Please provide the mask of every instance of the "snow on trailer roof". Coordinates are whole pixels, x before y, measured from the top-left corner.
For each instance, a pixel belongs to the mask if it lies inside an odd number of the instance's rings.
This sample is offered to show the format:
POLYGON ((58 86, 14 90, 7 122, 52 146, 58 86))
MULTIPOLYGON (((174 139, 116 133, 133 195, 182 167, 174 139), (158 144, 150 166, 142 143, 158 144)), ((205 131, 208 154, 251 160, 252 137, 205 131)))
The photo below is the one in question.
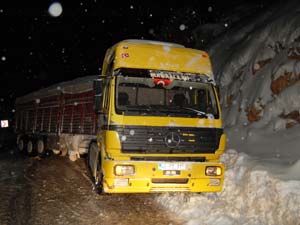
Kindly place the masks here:
POLYGON ((16 99, 16 103, 25 103, 33 100, 60 94, 70 94, 81 93, 89 91, 93 89, 93 81, 99 76, 97 75, 92 75, 90 76, 80 77, 73 80, 61 82, 39 90, 30 93, 24 96, 22 96, 16 99))

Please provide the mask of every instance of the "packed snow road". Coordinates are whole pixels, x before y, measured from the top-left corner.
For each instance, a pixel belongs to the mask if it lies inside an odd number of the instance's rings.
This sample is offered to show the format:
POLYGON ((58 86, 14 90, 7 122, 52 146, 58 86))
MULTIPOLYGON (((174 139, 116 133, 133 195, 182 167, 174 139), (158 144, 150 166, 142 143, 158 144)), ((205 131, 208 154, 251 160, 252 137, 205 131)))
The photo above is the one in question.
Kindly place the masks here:
POLYGON ((157 195, 151 194, 141 194, 99 195, 92 190, 92 184, 87 174, 84 158, 74 162, 69 161, 66 157, 54 156, 43 158, 28 158, 16 153, 13 151, 0 152, 0 224, 81 224, 102 224, 100 225, 113 224, 131 225, 138 224, 160 224, 168 225, 183 224, 176 216, 166 213, 162 206, 155 201, 157 195))

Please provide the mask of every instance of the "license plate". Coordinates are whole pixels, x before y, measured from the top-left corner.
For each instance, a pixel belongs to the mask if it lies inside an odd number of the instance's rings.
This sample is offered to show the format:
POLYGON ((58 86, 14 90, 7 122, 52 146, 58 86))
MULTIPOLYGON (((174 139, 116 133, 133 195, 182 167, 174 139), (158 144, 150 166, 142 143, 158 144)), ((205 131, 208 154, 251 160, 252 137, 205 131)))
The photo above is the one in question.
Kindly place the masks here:
POLYGON ((158 165, 158 169, 161 170, 186 170, 186 164, 184 163, 159 163, 158 165))

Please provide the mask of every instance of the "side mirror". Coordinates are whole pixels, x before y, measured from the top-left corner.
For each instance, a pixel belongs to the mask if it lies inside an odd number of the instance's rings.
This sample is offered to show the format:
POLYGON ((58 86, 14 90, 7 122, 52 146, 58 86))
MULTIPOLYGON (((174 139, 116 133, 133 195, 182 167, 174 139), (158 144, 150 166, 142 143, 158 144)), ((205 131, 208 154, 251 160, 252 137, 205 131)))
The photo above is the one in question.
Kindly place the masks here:
POLYGON ((95 93, 94 104, 96 113, 98 113, 102 112, 103 108, 102 109, 103 92, 103 79, 98 79, 94 80, 94 87, 95 93))

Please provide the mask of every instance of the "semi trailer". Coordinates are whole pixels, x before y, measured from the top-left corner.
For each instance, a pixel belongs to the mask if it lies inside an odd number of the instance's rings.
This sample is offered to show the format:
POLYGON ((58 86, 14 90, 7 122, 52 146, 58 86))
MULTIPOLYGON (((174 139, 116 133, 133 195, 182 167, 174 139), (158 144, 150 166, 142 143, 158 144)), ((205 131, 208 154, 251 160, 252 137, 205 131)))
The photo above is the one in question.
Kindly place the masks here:
POLYGON ((103 63, 101 75, 83 77, 57 84, 37 91, 21 97, 16 100, 16 123, 17 143, 20 151, 25 151, 28 155, 41 154, 50 149, 55 153, 69 156, 71 160, 75 160, 85 154, 88 168, 98 191, 108 193, 141 193, 179 191, 194 192, 221 192, 224 178, 225 165, 219 160, 225 149, 226 139, 222 125, 222 119, 216 84, 214 78, 209 57, 206 52, 185 47, 175 43, 129 39, 117 43, 107 50, 103 63))

